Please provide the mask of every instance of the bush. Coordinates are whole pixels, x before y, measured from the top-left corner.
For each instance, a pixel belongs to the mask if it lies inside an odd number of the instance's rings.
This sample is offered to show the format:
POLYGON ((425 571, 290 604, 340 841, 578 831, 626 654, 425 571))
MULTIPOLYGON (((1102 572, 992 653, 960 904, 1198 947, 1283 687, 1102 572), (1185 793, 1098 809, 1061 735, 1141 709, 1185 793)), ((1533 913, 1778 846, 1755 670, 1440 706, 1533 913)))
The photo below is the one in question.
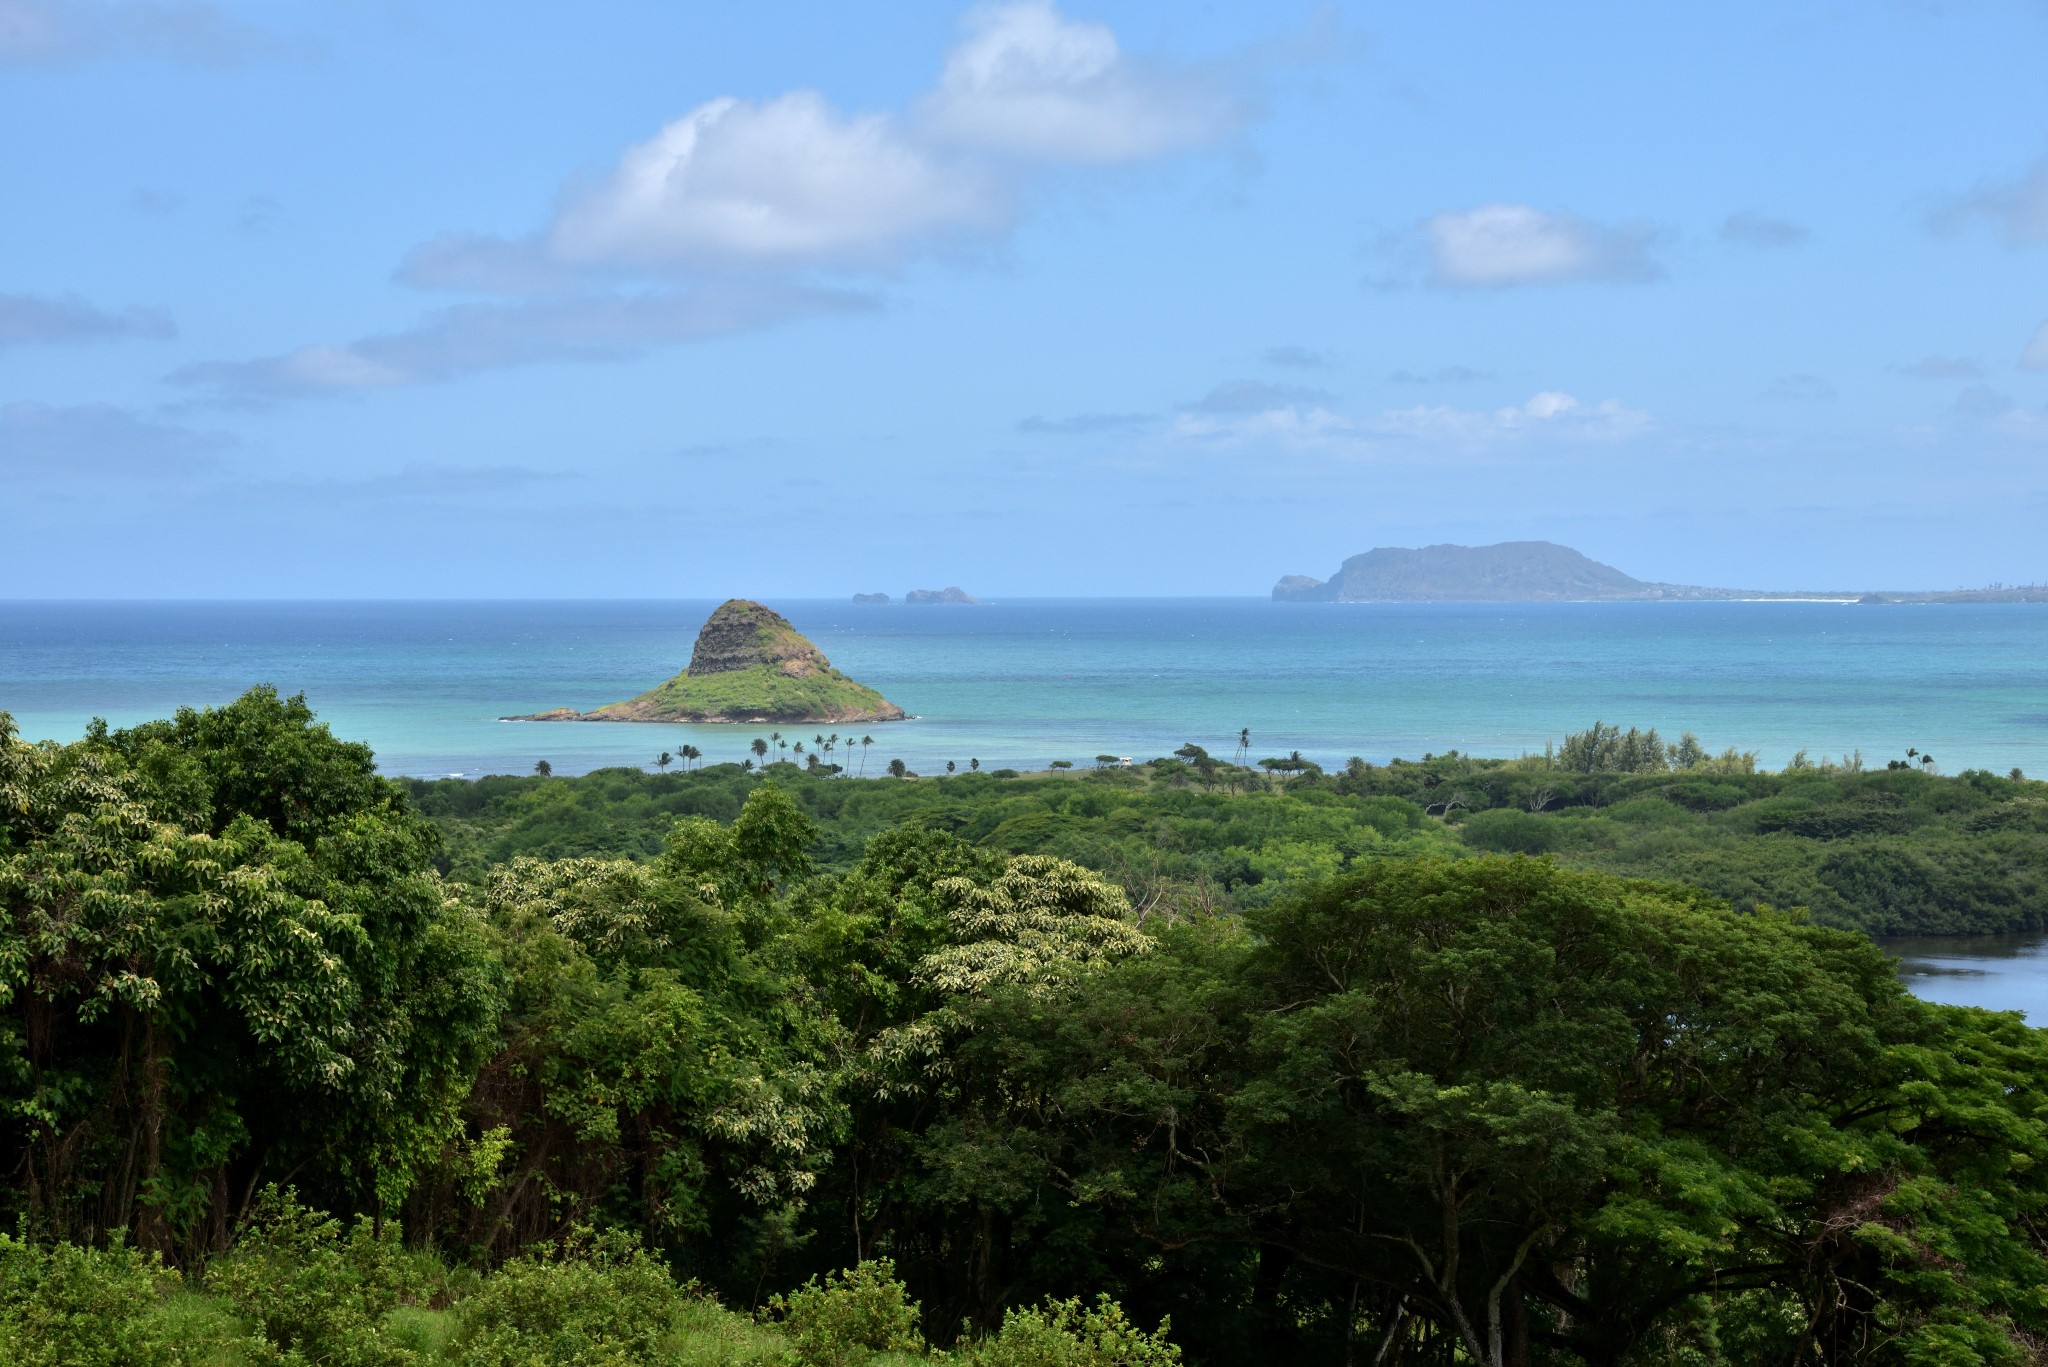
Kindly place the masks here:
POLYGON ((1102 1295, 1091 1308, 1076 1300, 1053 1301, 1032 1309, 1007 1311, 999 1334, 969 1350, 968 1359, 976 1367, 1177 1367, 1181 1360, 1180 1349, 1166 1340, 1169 1322, 1163 1319, 1157 1331, 1148 1334, 1134 1326, 1116 1302, 1102 1295))
POLYGON ((45 1249, 0 1233, 0 1358, 13 1367, 175 1367, 202 1360, 189 1354, 206 1351, 203 1344, 181 1340, 175 1325, 162 1314, 165 1298, 179 1283, 177 1272, 165 1269, 157 1255, 146 1256, 120 1242, 103 1250, 62 1243, 45 1249))
POLYGON ((1554 819, 1511 808, 1497 808, 1472 813, 1463 824, 1460 833, 1466 842, 1478 849, 1499 853, 1541 854, 1556 848, 1562 833, 1554 819))
POLYGON ((453 1341, 457 1361, 468 1367, 528 1367, 532 1363, 559 1367, 616 1367, 657 1360, 681 1310, 692 1297, 661 1265, 634 1242, 618 1235, 586 1238, 564 1253, 531 1255, 510 1260, 457 1306, 459 1326, 453 1341))
POLYGON ((418 1359, 405 1345, 384 1333, 383 1318, 409 1296, 408 1277, 414 1260, 401 1246, 395 1224, 378 1236, 366 1217, 345 1233, 339 1220, 301 1205, 294 1192, 271 1189, 260 1198, 253 1224, 228 1254, 208 1268, 205 1286, 254 1324, 266 1349, 255 1360, 289 1364, 312 1362, 328 1367, 411 1367, 418 1359))
POLYGON ((909 1301, 889 1259, 862 1262, 851 1270, 831 1273, 821 1284, 816 1277, 788 1295, 771 1298, 765 1314, 781 1324, 802 1367, 859 1367, 881 1352, 923 1352, 924 1344, 917 1327, 919 1309, 909 1301))

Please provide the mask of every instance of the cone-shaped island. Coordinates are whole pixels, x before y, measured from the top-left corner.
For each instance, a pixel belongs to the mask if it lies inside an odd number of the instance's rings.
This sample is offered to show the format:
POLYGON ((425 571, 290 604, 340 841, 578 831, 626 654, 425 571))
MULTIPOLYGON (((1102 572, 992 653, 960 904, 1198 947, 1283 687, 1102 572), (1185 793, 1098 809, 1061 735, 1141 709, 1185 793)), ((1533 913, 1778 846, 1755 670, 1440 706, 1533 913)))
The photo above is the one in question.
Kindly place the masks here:
POLYGON ((751 723, 770 722, 872 722, 904 719, 903 709, 831 667, 826 657, 782 616, 757 602, 732 598, 716 609, 699 632, 687 670, 638 697, 582 713, 566 708, 506 720, 539 721, 751 723))

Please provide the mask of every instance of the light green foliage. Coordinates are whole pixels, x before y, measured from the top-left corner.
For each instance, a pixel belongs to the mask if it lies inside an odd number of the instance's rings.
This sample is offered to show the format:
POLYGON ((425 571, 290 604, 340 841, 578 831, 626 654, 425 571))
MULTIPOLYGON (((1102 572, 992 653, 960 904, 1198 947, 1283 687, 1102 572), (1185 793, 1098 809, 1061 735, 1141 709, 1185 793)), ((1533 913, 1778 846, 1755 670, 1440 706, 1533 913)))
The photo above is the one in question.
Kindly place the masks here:
POLYGON ((0 1233, 0 1358, 14 1367, 178 1367, 205 1362, 207 1353, 220 1347, 218 1337, 210 1344, 164 1313, 164 1305, 180 1283, 177 1272, 164 1268, 156 1255, 146 1255, 120 1242, 99 1251, 65 1243, 43 1248, 0 1233))
POLYGON ((801 866, 800 853, 775 843, 789 833, 787 817, 772 812, 740 835, 684 822, 676 851, 651 865, 612 860, 515 861, 494 871, 477 899, 511 980, 509 1008, 501 1023, 504 1041, 469 1106, 469 1125, 478 1142, 500 1133, 500 1152, 518 1154, 511 1198, 454 1188, 476 1169, 466 1154, 450 1153, 443 1194, 449 1205, 415 1213, 416 1224, 459 1219, 469 1242, 515 1246, 559 1217, 590 1218, 606 1210, 661 1238, 711 1230, 736 1216, 729 1206, 768 1210, 809 1190, 836 1112, 811 1050, 809 1013, 777 1003, 786 989, 746 946, 743 925, 758 910, 752 896, 801 866), (755 865, 736 856, 742 838, 764 862, 755 865), (730 863, 706 862, 706 847, 724 852, 730 863))
POLYGON ((566 1255, 535 1254, 512 1259, 457 1305, 458 1326, 449 1355, 464 1367, 631 1367, 665 1360, 664 1348, 676 1334, 676 1317, 693 1294, 678 1286, 668 1271, 629 1240, 613 1237, 586 1240, 566 1255))
POLYGON ((434 1288, 412 1285, 421 1263, 405 1254, 393 1226, 380 1238, 365 1217, 346 1230, 340 1221, 301 1206, 293 1193, 271 1190, 258 1202, 251 1226, 227 1256, 215 1260, 206 1271, 205 1288, 229 1304, 255 1330, 256 1340, 249 1351, 250 1361, 284 1367, 413 1367, 417 1357, 400 1338, 386 1332, 386 1316, 400 1304, 434 1288))
POLYGON ((1075 1299, 1048 1302, 1038 1307, 1007 1311, 999 1334, 970 1348, 965 1355, 973 1367, 1179 1367, 1181 1350, 1166 1339, 1169 1325, 1164 1321, 1150 1334, 1132 1324, 1120 1306, 1104 1295, 1088 1306, 1075 1299))
POLYGON ((880 1353, 922 1353, 924 1344, 918 1330, 919 1308, 910 1302, 890 1260, 882 1258, 829 1274, 770 1301, 763 1314, 782 1328, 801 1367, 862 1367, 880 1353))

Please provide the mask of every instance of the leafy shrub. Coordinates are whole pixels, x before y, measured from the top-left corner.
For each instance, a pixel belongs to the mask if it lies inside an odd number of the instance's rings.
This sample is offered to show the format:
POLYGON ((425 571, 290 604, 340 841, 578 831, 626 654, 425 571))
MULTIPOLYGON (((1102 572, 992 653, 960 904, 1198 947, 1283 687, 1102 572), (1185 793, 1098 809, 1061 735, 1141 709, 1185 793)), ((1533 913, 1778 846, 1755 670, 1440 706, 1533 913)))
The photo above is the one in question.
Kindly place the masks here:
POLYGON ((178 1273, 163 1267, 157 1254, 146 1256, 120 1242, 106 1249, 92 1249, 66 1243, 44 1248, 0 1233, 0 1358, 13 1367, 175 1367, 201 1359, 188 1355, 204 1346, 182 1339, 161 1312, 165 1298, 179 1283, 178 1273))
POLYGON ((802 1367, 859 1367, 881 1352, 923 1352, 923 1341, 917 1329, 919 1310, 908 1298, 903 1284, 895 1279, 893 1261, 884 1259, 862 1262, 853 1269, 829 1274, 822 1283, 816 1277, 789 1294, 772 1298, 765 1313, 784 1327, 802 1367))
POLYGON ((1118 1303, 1103 1295, 1090 1307, 1077 1300, 1051 1301, 1039 1307, 1007 1311, 999 1334, 969 1350, 968 1357, 974 1367, 1179 1367, 1181 1350, 1166 1339, 1169 1323, 1163 1319, 1157 1331, 1148 1334, 1132 1324, 1118 1303))
POLYGON ((262 1346, 255 1360, 281 1364, 319 1363, 324 1367, 409 1367, 418 1360, 412 1351, 383 1332, 382 1319, 405 1299, 413 1260, 400 1245, 396 1225, 377 1235, 366 1216, 345 1232, 340 1221, 301 1205, 294 1192, 270 1189, 260 1198, 253 1224, 228 1254, 208 1268, 206 1286, 254 1324, 262 1346))
POLYGON ((1475 848, 1500 853, 1540 854, 1555 849, 1563 833, 1554 819, 1511 808, 1495 808, 1472 813, 1462 825, 1462 837, 1475 848))
POLYGON ((510 1260, 457 1307, 459 1324, 452 1346, 462 1367, 523 1367, 543 1363, 555 1367, 619 1367, 658 1359, 678 1313, 690 1296, 661 1264, 623 1235, 590 1237, 561 1253, 531 1255, 510 1260))

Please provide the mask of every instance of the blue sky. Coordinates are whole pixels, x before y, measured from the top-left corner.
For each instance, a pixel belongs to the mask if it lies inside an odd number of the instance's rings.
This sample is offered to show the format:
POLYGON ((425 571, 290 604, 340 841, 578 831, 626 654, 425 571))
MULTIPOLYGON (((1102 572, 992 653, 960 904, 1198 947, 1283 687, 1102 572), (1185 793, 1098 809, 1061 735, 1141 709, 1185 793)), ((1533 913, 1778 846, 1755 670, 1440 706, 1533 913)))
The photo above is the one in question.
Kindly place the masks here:
POLYGON ((15 596, 816 596, 956 583, 987 595, 1250 593, 1374 546, 1552 538, 1648 579, 1762 587, 1935 587, 2048 577, 2048 4, 1953 3, 1204 6, 1097 3, 893 6, 0 0, 0 592, 15 596))

